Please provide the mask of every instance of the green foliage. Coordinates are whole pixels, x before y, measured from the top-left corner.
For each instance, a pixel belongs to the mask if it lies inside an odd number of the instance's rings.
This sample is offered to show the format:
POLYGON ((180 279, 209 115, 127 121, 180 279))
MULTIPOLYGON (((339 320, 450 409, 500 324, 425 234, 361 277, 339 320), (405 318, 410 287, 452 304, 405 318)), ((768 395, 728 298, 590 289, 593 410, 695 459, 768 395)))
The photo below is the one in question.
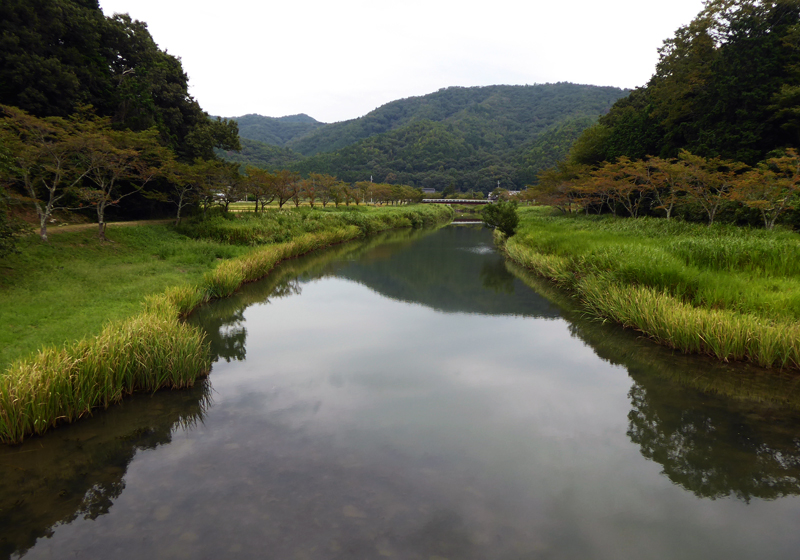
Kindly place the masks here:
POLYGON ((133 20, 125 13, 106 18, 95 0, 8 0, 0 4, 0 103, 18 107, 38 117, 71 115, 86 105, 91 105, 99 116, 112 117, 115 126, 138 131, 156 127, 164 144, 174 149, 180 157, 190 161, 196 157, 213 158, 213 146, 235 150, 238 146, 237 126, 233 121, 211 120, 188 93, 188 79, 178 58, 159 49, 143 22, 133 20))
POLYGON ((412 123, 425 120, 450 124, 463 135, 466 142, 475 147, 493 148, 499 151, 506 151, 529 141, 533 135, 549 128, 567 116, 596 116, 608 110, 613 102, 626 93, 618 88, 588 86, 566 83, 528 86, 450 87, 428 95, 398 100, 387 104, 358 119, 328 125, 289 143, 288 147, 307 155, 334 151, 370 137, 402 128, 412 123))
POLYGON ((451 185, 459 191, 478 190, 487 194, 500 183, 509 188, 520 188, 533 181, 540 170, 566 154, 573 139, 626 92, 620 89, 560 83, 532 86, 500 86, 444 89, 429 95, 392 102, 358 119, 324 126, 287 142, 287 147, 309 157, 292 165, 291 169, 306 175, 311 172, 328 173, 348 182, 364 181, 372 177, 373 181, 443 189, 451 185))
POLYGON ((606 153, 606 145, 611 132, 609 128, 601 124, 597 124, 587 128, 577 138, 569 151, 569 162, 580 165, 595 165, 608 159, 606 153))
POLYGON ((215 153, 226 160, 246 166, 248 165, 269 170, 277 170, 286 168, 302 159, 302 155, 289 149, 247 138, 240 137, 241 151, 216 149, 215 153))
POLYGON ((517 166, 515 182, 516 186, 534 184, 538 181, 538 175, 543 171, 553 167, 560 161, 566 158, 570 151, 575 149, 573 145, 583 132, 596 123, 596 118, 588 116, 569 119, 563 121, 540 134, 529 144, 519 150, 515 162, 517 166))
POLYGON ((517 203, 514 201, 500 201, 483 206, 481 213, 482 219, 486 224, 499 230, 507 237, 511 237, 515 234, 519 221, 519 217, 517 213, 517 203))
MULTIPOLYGON (((705 157, 720 157, 753 165, 776 149, 797 144, 800 127, 797 119, 800 85, 800 5, 793 1, 764 2, 760 0, 710 0, 691 24, 679 29, 673 37, 665 41, 655 73, 645 88, 632 92, 628 98, 619 101, 599 122, 610 130, 598 153, 608 160, 621 156, 640 159, 648 155, 675 157, 682 148, 705 157)), ((576 157, 577 161, 589 164, 594 162, 576 157)))
POLYGON ((17 251, 17 241, 19 235, 28 229, 26 224, 10 215, 10 199, 4 186, 0 185, 0 258, 4 257, 17 251))
POLYGON ((6 189, 6 185, 14 174, 14 163, 10 153, 5 145, 5 141, 2 137, 2 131, 0 131, 0 140, 4 140, 0 145, 0 258, 16 251, 17 236, 25 230, 25 226, 20 220, 16 219, 10 215, 10 205, 11 199, 6 189))

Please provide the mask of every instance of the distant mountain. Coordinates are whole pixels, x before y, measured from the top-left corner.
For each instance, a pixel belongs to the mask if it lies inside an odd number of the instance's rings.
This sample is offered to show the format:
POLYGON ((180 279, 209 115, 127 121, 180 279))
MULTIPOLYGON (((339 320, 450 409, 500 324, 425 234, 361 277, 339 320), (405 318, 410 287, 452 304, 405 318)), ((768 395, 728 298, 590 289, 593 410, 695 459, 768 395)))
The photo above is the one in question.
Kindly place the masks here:
POLYGON ((282 147, 286 146, 290 142, 326 125, 305 114, 301 114, 276 118, 263 116, 255 114, 250 114, 239 117, 230 118, 238 123, 240 137, 282 147))
POLYGON ((407 98, 388 103, 359 118, 328 125, 287 142, 287 146, 305 155, 311 155, 337 150, 378 134, 389 132, 422 120, 450 123, 465 133, 470 144, 505 149, 516 147, 529 140, 535 135, 566 117, 587 116, 597 117, 607 112, 616 100, 627 95, 627 91, 618 88, 560 83, 527 86, 450 87, 424 96, 407 98))
POLYGON ((349 182, 372 179, 379 182, 402 183, 441 189, 451 185, 462 191, 473 190, 490 191, 498 184, 509 189, 520 188, 536 180, 537 173, 565 157, 575 138, 629 91, 618 88, 559 83, 527 86, 450 87, 428 95, 391 102, 357 119, 331 124, 322 124, 304 115, 279 119, 249 115, 239 118, 240 136, 285 147, 306 157, 289 166, 300 173, 327 172, 349 182), (287 120, 304 117, 301 123, 287 120), (264 132, 257 138, 256 130, 264 132))
POLYGON ((240 137, 241 151, 239 152, 216 150, 214 151, 225 160, 266 169, 283 169, 302 160, 304 156, 287 148, 242 137, 240 137))

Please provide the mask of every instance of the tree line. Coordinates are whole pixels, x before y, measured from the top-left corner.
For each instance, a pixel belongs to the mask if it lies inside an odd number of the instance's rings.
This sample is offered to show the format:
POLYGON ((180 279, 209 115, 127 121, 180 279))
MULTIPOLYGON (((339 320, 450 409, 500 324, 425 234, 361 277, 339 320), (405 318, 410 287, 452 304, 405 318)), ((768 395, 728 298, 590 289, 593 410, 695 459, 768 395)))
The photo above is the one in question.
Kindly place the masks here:
POLYGON ((634 161, 624 155, 615 161, 589 166, 565 162, 541 174, 538 185, 528 188, 522 198, 553 206, 566 213, 578 211, 591 212, 607 212, 633 217, 655 212, 671 219, 676 208, 687 205, 701 209, 709 224, 714 222, 724 204, 728 202, 739 203, 759 214, 765 228, 772 229, 780 217, 793 209, 800 199, 800 156, 794 148, 788 148, 783 155, 769 158, 752 168, 743 163, 718 157, 707 158, 682 150, 677 158, 667 159, 653 156, 634 161))
POLYGON ((307 178, 285 169, 274 173, 250 166, 241 175, 238 165, 218 160, 197 158, 191 162, 181 161, 173 151, 161 143, 157 129, 138 131, 114 128, 110 118, 81 113, 70 117, 35 117, 15 107, 0 105, 0 142, 3 147, 0 160, 0 186, 5 200, 7 188, 18 192, 37 212, 41 240, 48 241, 47 228, 56 211, 90 209, 96 214, 100 238, 105 239, 106 214, 109 208, 121 205, 126 198, 136 195, 174 206, 178 223, 188 207, 197 206, 205 216, 210 207, 222 206, 226 212, 231 202, 251 199, 262 212, 266 205, 276 202, 280 208, 291 201, 297 206, 306 201, 311 207, 369 202, 377 204, 402 204, 422 200, 422 191, 407 186, 368 182, 346 183, 329 174, 310 173, 307 178))
POLYGON ((179 58, 159 49, 144 23, 124 14, 104 15, 97 0, 2 0, 0 7, 0 103, 19 108, 36 117, 69 117, 90 104, 98 116, 109 118, 115 128, 142 131, 155 128, 162 144, 172 149, 181 160, 191 161, 197 158, 214 159, 214 148, 238 149, 238 128, 235 121, 210 118, 188 92, 188 79, 179 58))
POLYGON ((637 89, 621 100, 577 141, 571 156, 580 163, 591 164, 623 156, 642 160, 647 154, 672 159, 683 149, 704 157, 720 157, 753 165, 773 155, 773 151, 797 145, 800 134, 800 3, 796 0, 709 0, 695 19, 664 42, 654 74, 645 87, 637 89))
POLYGON ((306 202, 312 208, 318 204, 324 208, 330 204, 335 206, 366 203, 378 205, 388 204, 399 205, 422 201, 422 190, 405 185, 395 185, 362 181, 351 184, 341 180, 330 174, 311 172, 306 179, 298 173, 287 170, 272 172, 257 167, 247 166, 244 175, 232 177, 224 192, 217 190, 211 192, 222 201, 247 200, 255 203, 255 210, 263 212, 266 206, 277 202, 279 209, 291 202, 297 207, 306 202))

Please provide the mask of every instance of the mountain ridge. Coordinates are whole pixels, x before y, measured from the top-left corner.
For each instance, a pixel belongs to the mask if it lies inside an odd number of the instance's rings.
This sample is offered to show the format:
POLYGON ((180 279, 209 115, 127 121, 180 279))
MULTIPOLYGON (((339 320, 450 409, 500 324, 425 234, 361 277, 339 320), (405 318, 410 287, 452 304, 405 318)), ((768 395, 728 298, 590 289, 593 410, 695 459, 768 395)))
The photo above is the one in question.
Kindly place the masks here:
POLYGON ((403 183, 440 189, 451 185, 460 190, 490 191, 499 182, 508 188, 519 188, 535 179, 537 173, 565 154, 574 139, 629 91, 619 88, 562 82, 527 86, 450 87, 425 95, 392 101, 358 118, 331 124, 285 122, 277 118, 248 115, 239 119, 240 137, 270 143, 292 151, 281 153, 280 160, 299 158, 288 167, 304 174, 314 171, 331 173, 346 181, 369 180, 403 183), (559 139, 554 148, 537 144, 537 139, 547 133, 559 139), (270 133, 255 137, 269 128, 270 133))

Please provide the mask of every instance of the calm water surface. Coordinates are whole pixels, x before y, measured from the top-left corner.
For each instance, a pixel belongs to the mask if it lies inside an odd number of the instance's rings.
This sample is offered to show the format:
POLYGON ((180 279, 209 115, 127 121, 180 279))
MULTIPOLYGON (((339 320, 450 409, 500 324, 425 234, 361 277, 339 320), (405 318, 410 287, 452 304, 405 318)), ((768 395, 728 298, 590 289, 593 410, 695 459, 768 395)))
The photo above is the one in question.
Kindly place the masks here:
POLYGON ((466 225, 432 232, 402 232, 339 247, 285 263, 276 274, 196 313, 191 320, 208 331, 217 359, 210 378, 193 390, 138 397, 90 419, 0 452, 0 555, 42 558, 509 559, 676 559, 797 558, 800 547, 800 404, 798 379, 674 354, 620 329, 585 320, 565 297, 510 265, 493 250, 489 231, 466 225))

